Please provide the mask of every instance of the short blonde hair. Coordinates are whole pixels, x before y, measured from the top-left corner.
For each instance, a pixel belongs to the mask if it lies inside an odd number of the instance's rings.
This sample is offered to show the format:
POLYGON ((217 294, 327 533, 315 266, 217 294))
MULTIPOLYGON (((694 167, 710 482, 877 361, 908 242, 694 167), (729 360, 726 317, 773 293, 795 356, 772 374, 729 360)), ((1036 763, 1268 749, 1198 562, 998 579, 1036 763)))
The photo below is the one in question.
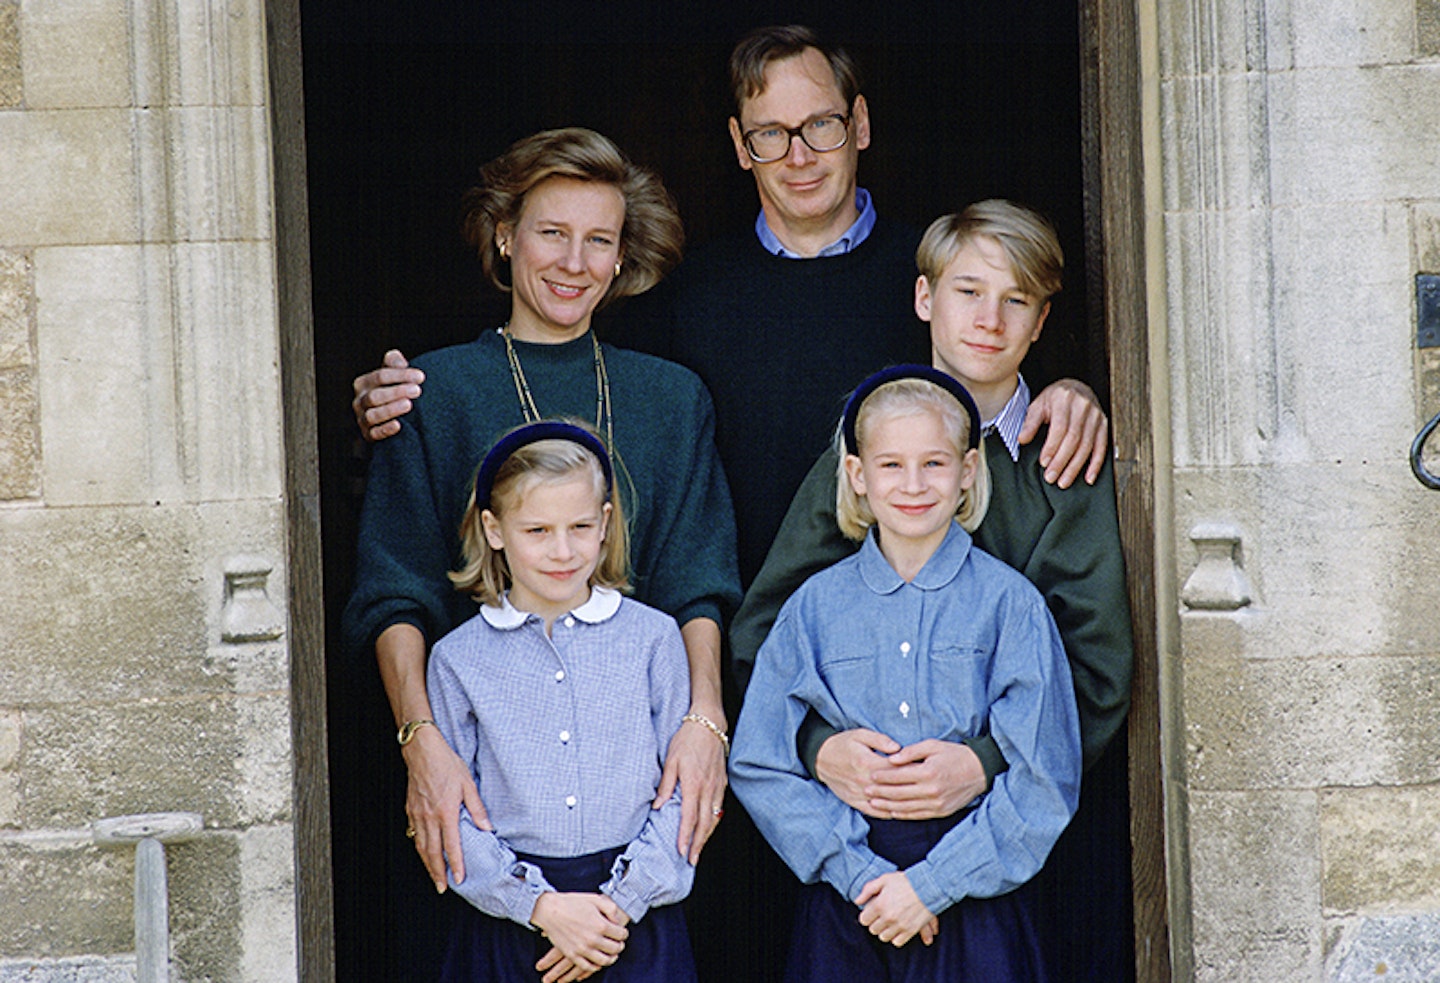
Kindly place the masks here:
POLYGON ((1064 255, 1053 226, 1042 214, 1004 199, 989 199, 972 204, 960 213, 941 216, 928 227, 915 254, 918 271, 933 285, 943 277, 945 269, 965 246, 978 237, 986 237, 994 241, 1006 256, 1019 286, 1043 304, 1062 289, 1064 255))
POLYGON ((525 494, 538 483, 566 481, 581 473, 590 475, 597 499, 612 506, 597 567, 589 584, 629 592, 628 533, 620 498, 612 492, 602 464, 590 450, 575 441, 557 438, 536 441, 518 448, 498 467, 490 494, 489 509, 478 506, 474 482, 460 529, 463 559, 462 569, 447 574, 458 590, 466 591, 482 604, 497 606, 512 580, 504 552, 491 547, 483 527, 482 512, 487 511, 498 517, 510 508, 518 508, 525 494))
MULTIPOLYGON (((877 419, 931 412, 938 415, 958 455, 963 457, 969 446, 970 417, 954 396, 933 382, 918 378, 900 378, 880 386, 864 400, 857 413, 855 422, 856 456, 864 456, 869 433, 877 419)), ((854 491, 845 467, 846 455, 843 436, 837 434, 836 443, 838 454, 836 505, 837 524, 844 535, 853 541, 863 540, 876 518, 866 499, 854 491)), ((990 485, 984 442, 979 441, 976 477, 970 489, 962 492, 955 517, 968 533, 977 529, 989 507, 990 485)))
POLYGON ((593 130, 575 127, 543 131, 522 139, 481 168, 481 183, 465 194, 463 230, 467 242, 478 251, 484 274, 490 283, 506 293, 512 288, 499 274, 505 266, 496 242, 497 229, 518 223, 528 192, 548 178, 559 177, 614 186, 624 199, 625 213, 620 238, 621 269, 599 304, 603 305, 614 299, 640 294, 654 286, 680 261, 684 239, 683 225, 674 202, 655 172, 632 163, 612 141, 593 130))

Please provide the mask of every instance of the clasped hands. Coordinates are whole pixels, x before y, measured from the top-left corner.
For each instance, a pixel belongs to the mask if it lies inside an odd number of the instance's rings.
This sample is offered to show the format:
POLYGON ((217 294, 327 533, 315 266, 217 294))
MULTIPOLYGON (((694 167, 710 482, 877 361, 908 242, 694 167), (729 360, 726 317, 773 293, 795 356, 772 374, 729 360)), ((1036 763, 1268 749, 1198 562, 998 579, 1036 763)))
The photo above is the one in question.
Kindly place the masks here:
MULTIPOLYGON (((931 738, 905 747, 887 736, 867 729, 855 729, 835 734, 824 742, 816 759, 816 777, 849 806, 872 818, 917 820, 951 816, 985 791, 986 781, 978 756, 966 745, 931 738)), ((882 941, 901 947, 917 935, 926 946, 932 943, 938 928, 938 921, 919 899, 904 872, 895 871, 870 880, 854 900, 862 910, 858 920, 882 941)))

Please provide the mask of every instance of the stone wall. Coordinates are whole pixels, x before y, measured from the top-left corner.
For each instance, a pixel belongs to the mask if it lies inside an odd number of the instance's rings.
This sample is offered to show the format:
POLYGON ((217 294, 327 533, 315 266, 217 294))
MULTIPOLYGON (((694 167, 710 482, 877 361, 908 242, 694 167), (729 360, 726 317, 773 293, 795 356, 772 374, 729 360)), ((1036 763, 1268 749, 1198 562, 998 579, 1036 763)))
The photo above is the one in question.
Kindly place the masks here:
POLYGON ((199 812, 206 824, 199 838, 168 848, 175 975, 183 980, 279 981, 296 977, 289 658, 286 635, 287 556, 263 12, 259 0, 0 0, 0 565, 6 581, 0 596, 0 979, 133 979, 132 850, 93 846, 90 824, 108 816, 167 811, 199 812))
POLYGON ((1416 350, 1415 274, 1440 271, 1440 11, 1435 0, 1151 0, 1159 52, 1159 106, 1169 386, 1179 624, 1168 660, 1179 690, 1185 753, 1170 765, 1185 791, 1179 823, 1189 847, 1174 863, 1190 895, 1190 910, 1179 913, 1181 960, 1201 982, 1440 979, 1440 737, 1440 493, 1425 490, 1410 474, 1407 450, 1421 423, 1440 410, 1436 350, 1416 350))

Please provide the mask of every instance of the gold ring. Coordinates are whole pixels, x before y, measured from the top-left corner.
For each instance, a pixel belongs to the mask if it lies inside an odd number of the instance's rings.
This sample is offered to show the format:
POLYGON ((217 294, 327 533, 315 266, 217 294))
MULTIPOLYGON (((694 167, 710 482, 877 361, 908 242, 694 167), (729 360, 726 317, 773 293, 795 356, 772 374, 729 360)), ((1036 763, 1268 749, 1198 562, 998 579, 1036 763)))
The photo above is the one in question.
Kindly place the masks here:
POLYGON ((416 829, 412 826, 408 826, 404 834, 409 838, 413 839, 416 835, 416 829))

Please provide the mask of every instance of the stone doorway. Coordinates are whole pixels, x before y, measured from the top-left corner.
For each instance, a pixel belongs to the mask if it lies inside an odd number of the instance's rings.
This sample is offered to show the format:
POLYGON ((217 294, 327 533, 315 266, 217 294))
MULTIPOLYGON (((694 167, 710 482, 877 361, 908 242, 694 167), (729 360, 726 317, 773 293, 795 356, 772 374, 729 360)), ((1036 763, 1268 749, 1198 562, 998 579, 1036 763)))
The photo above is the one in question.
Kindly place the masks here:
MULTIPOLYGON (((332 5, 275 1, 271 24, 303 28, 309 208, 309 273, 314 283, 314 437, 318 437, 324 567, 331 834, 334 846, 336 975, 341 979, 389 978, 385 940, 398 930, 381 913, 386 880, 416 874, 390 868, 382 838, 397 817, 376 814, 375 783, 401 780, 377 680, 338 651, 337 617, 348 587, 358 462, 352 453, 347 382, 393 344, 415 353, 467 338, 499 317, 455 231, 455 204, 479 163, 534 128, 576 122, 607 132, 637 158, 658 167, 679 200, 692 243, 754 221, 753 187, 733 163, 725 136, 724 58, 736 36, 777 16, 761 5, 658 23, 635 4, 612 5, 559 31, 534 5, 433 5, 419 11, 386 6, 371 19, 341 14, 332 5)), ((997 193, 1030 201, 1056 218, 1071 263, 1069 287, 1052 318, 1042 361, 1026 369, 1040 383, 1066 373, 1088 379, 1107 398, 1114 379, 1117 444, 1128 481, 1121 487, 1142 668, 1132 732, 1132 800, 1156 811, 1135 829, 1135 868, 1146 897, 1136 900, 1143 980, 1168 979, 1168 942, 1159 811, 1158 702, 1143 665, 1154 665, 1153 613, 1150 485, 1142 287, 1139 263, 1138 84, 1132 5, 1106 0, 1053 1, 1016 11, 1010 3, 980 3, 963 18, 924 7, 898 15, 833 4, 802 18, 848 44, 862 65, 878 131, 860 175, 887 213, 917 223, 976 198, 997 193), (932 169, 923 185, 914 178, 917 159, 932 169)), ((285 39, 272 27, 272 58, 285 39)), ((277 96, 277 133, 287 125, 277 96)), ((318 719, 313 701, 298 718, 318 719)))

